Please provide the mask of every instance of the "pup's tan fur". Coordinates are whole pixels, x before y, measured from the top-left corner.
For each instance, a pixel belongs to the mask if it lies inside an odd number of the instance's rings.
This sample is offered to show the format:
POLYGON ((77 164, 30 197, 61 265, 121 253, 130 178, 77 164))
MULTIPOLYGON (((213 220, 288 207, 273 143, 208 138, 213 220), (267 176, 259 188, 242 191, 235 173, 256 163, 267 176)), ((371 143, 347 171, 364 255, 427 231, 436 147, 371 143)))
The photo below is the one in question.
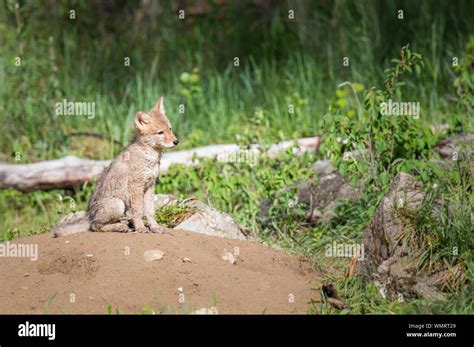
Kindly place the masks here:
POLYGON ((135 117, 136 138, 104 171, 98 180, 96 188, 92 196, 86 213, 80 212, 63 218, 52 232, 57 237, 90 230, 106 232, 128 232, 130 221, 136 232, 164 232, 165 228, 159 226, 155 219, 154 196, 155 184, 158 176, 161 157, 163 149, 175 147, 178 141, 172 130, 171 125, 165 114, 163 103, 163 97, 161 97, 154 107, 148 112, 138 112, 135 117), (148 227, 144 226, 143 217, 148 221, 148 227))

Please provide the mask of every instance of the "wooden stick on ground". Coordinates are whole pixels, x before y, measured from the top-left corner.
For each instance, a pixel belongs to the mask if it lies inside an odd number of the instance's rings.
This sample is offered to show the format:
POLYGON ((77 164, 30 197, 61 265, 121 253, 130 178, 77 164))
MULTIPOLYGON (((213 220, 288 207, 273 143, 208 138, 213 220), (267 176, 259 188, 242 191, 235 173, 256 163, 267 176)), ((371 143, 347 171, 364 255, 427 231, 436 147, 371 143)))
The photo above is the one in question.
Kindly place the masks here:
MULTIPOLYGON (((28 164, 13 164, 0 162, 0 188, 14 188, 24 192, 59 188, 66 188, 93 181, 111 161, 107 160, 94 160, 84 159, 73 156, 67 156, 60 159, 51 160, 28 164)), ((195 158, 216 158, 221 161, 227 161, 234 155, 239 152, 239 147, 234 144, 221 144, 217 145, 211 145, 194 149, 164 153, 159 174, 166 174, 172 164, 182 164, 190 166, 200 164, 195 158)), ((312 137, 299 139, 294 141, 285 141, 272 145, 267 152, 267 156, 274 156, 280 151, 292 147, 296 141, 300 149, 295 150, 295 154, 310 151, 314 151, 319 147, 320 137, 312 137)), ((258 145, 253 145, 249 150, 255 158, 261 155, 258 145)))

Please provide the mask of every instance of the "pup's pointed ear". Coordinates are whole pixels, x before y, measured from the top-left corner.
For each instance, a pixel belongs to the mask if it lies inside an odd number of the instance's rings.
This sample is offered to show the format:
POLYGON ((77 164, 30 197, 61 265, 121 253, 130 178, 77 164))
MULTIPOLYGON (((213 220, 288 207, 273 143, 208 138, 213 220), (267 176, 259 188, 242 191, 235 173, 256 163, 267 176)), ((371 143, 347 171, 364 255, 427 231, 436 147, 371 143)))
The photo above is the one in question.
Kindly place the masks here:
POLYGON ((139 111, 139 112, 136 113, 135 120, 134 125, 135 123, 135 128, 138 130, 143 130, 150 122, 150 117, 147 113, 139 111))
POLYGON ((161 96, 153 108, 159 112, 164 114, 165 113, 164 104, 164 100, 163 96, 161 96))

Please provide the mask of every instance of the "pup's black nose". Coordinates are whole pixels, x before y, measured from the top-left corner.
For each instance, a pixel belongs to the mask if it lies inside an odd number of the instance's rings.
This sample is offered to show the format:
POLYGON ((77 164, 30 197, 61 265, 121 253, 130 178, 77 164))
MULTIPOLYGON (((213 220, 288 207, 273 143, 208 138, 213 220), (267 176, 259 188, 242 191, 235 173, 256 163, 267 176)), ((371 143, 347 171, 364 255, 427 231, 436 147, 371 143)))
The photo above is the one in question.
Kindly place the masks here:
POLYGON ((173 143, 174 145, 178 145, 179 141, 178 140, 174 140, 173 143))

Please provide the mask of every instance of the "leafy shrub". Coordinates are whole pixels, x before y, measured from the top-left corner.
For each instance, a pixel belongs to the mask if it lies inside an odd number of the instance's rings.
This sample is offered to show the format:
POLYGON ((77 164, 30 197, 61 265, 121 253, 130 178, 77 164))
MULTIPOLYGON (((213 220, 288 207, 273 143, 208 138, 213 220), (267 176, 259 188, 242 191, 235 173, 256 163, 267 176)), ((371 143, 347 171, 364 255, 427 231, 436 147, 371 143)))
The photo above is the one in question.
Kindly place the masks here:
POLYGON ((323 154, 328 155, 343 174, 347 174, 354 183, 361 180, 366 188, 380 193, 397 171, 409 169, 414 159, 426 158, 436 141, 428 126, 416 117, 403 115, 384 115, 381 109, 395 97, 400 101, 402 88, 404 84, 402 78, 408 74, 412 74, 414 70, 419 74, 423 65, 421 54, 412 52, 407 45, 402 48, 400 54, 400 59, 393 59, 394 66, 386 70, 385 77, 384 90, 379 90, 374 88, 366 89, 363 93, 363 106, 360 94, 363 88, 361 84, 348 82, 341 84, 336 93, 337 98, 330 107, 325 126, 328 133, 321 147, 323 154))

